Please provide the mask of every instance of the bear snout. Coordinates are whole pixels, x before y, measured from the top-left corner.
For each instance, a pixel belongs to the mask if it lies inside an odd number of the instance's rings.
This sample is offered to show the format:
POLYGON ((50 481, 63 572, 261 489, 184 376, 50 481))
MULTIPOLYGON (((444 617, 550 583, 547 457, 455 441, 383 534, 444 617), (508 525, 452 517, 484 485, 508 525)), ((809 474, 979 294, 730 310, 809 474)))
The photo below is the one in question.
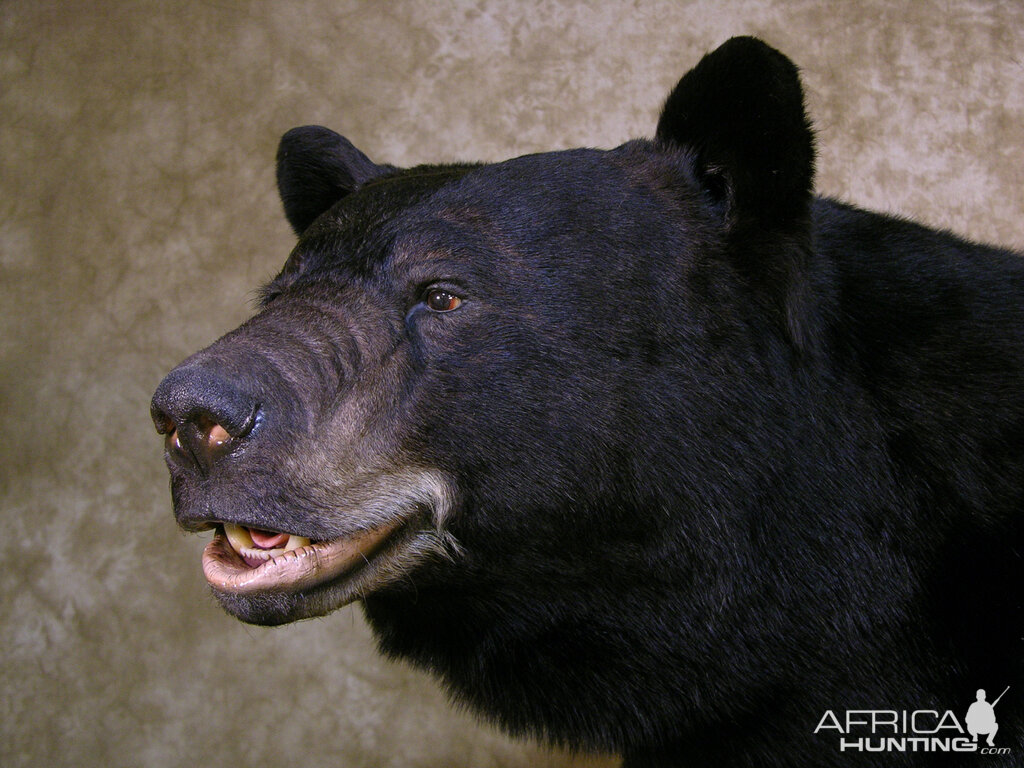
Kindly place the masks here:
POLYGON ((158 386, 151 403, 151 413, 157 432, 165 436, 169 456, 192 464, 204 474, 208 473, 219 457, 225 454, 248 436, 257 420, 260 406, 255 397, 234 383, 226 373, 208 365, 186 364, 173 369, 158 386))

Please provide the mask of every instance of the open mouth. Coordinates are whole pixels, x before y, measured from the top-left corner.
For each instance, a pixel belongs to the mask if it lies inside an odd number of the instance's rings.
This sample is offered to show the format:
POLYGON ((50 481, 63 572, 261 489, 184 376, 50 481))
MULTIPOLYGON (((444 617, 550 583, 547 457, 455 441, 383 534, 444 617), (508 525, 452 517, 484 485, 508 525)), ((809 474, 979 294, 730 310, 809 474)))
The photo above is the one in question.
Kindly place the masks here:
POLYGON ((301 536, 280 532, 265 531, 229 523, 218 526, 214 539, 205 547, 202 560, 205 577, 212 587, 223 592, 246 594, 268 591, 283 592, 296 592, 314 587, 352 572, 368 564, 402 522, 397 520, 392 523, 329 541, 313 541, 301 536))

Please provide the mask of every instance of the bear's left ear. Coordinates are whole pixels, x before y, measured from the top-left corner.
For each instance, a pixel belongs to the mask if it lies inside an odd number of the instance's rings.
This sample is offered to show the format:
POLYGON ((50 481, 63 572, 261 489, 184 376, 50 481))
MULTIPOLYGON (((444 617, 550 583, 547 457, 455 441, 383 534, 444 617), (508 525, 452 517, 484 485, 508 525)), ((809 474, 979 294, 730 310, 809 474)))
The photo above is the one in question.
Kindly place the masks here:
POLYGON ((804 111, 803 94, 796 68, 787 57, 754 37, 734 37, 709 54, 681 79, 666 101, 655 135, 660 142, 688 148, 695 154, 699 178, 734 219, 754 217, 765 223, 777 223, 805 215, 810 201, 814 168, 813 133, 804 111))
POLYGON ((331 130, 320 126, 304 126, 291 129, 281 139, 277 154, 277 182, 286 217, 297 235, 301 235, 312 222, 341 199, 367 181, 391 170, 391 166, 378 166, 342 136, 331 130))
POLYGON ((808 288, 812 256, 810 220, 814 166, 813 132, 805 114, 802 88, 796 67, 785 56, 756 38, 740 37, 729 40, 701 60, 678 84, 668 98, 657 127, 656 141, 664 146, 683 148, 713 209, 721 216, 737 268, 746 276, 754 293, 769 306, 798 348, 812 346, 815 333, 808 288))

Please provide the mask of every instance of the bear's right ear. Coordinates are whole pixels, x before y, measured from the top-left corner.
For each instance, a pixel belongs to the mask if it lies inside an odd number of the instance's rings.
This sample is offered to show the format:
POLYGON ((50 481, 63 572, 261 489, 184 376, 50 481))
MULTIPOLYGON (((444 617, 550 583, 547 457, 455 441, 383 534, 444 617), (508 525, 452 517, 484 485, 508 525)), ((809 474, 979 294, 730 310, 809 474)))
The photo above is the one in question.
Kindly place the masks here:
POLYGON ((301 235, 315 219, 341 199, 367 181, 391 170, 389 166, 377 166, 346 139, 332 130, 319 126, 304 126, 291 129, 281 139, 277 154, 277 182, 286 217, 296 234, 301 235))

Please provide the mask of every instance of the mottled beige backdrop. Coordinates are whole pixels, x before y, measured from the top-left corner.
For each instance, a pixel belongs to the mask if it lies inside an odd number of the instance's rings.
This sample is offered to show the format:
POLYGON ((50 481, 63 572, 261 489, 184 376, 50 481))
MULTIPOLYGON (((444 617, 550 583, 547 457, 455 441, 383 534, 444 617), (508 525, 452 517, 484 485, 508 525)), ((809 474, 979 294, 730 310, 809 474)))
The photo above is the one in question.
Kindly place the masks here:
POLYGON ((378 657, 358 609, 349 607, 325 619, 272 630, 247 627, 221 613, 207 593, 197 560, 204 540, 179 534, 173 523, 160 442, 149 424, 148 397, 167 368, 248 316, 254 287, 274 274, 293 244, 274 189, 273 157, 279 135, 296 124, 321 123, 340 130, 376 161, 400 164, 459 159, 492 159, 574 145, 610 146, 653 131, 660 103, 678 77, 706 51, 738 32, 758 34, 792 56, 803 70, 820 143, 819 189, 871 207, 906 214, 980 238, 1024 246, 1024 4, 1019 2, 738 0, 595 2, 549 0, 217 2, 0 0, 0 594, 0 763, 4 766, 109 766, 280 765, 469 768, 606 764, 511 741, 450 707, 434 680, 378 657))

